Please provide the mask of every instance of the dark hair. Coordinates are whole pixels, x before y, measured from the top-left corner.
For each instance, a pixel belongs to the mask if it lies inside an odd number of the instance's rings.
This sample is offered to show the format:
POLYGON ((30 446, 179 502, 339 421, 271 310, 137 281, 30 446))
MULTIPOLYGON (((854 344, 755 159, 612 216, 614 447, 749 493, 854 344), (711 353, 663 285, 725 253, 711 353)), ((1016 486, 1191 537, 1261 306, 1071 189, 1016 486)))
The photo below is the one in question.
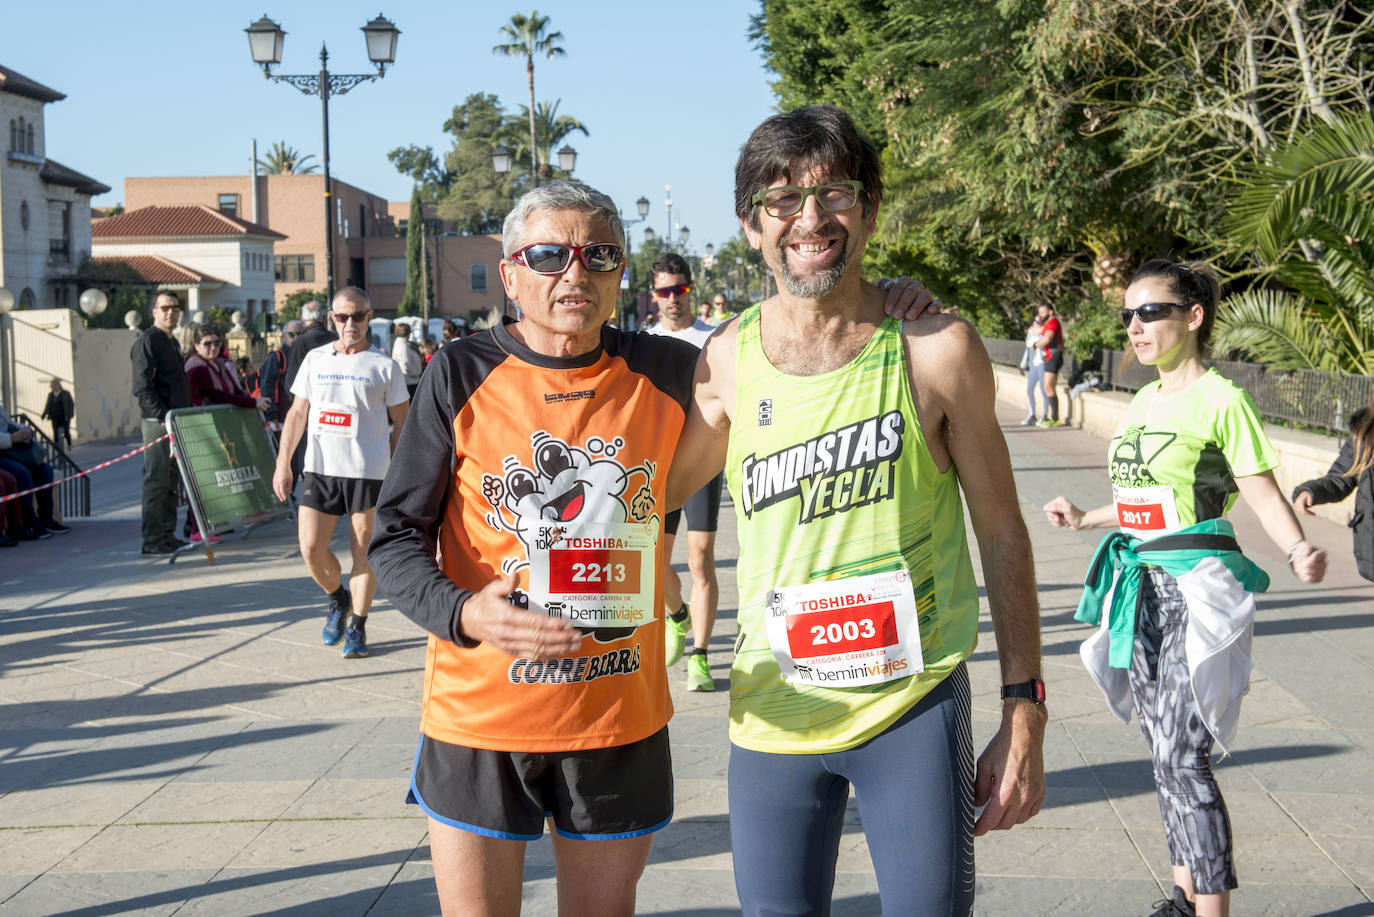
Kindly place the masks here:
POLYGON ((208 322, 193 326, 193 343, 197 345, 205 338, 212 335, 218 337, 223 345, 223 335, 218 325, 208 322))
POLYGON ((446 320, 442 326, 442 330, 456 336, 457 332, 457 325, 451 320, 446 320))
POLYGON ((735 168, 735 203, 737 216, 757 230, 760 226, 757 206, 750 201, 756 192, 778 180, 793 182, 805 171, 815 170, 837 179, 848 178, 862 182, 862 212, 866 219, 873 214, 883 193, 879 152, 874 145, 859 133, 850 116, 840 108, 830 105, 816 105, 769 117, 755 129, 742 149, 735 168))
POLYGON ((1200 304, 1204 311, 1203 321, 1196 334, 1198 355, 1206 354, 1219 302, 1221 291, 1219 275, 1213 267, 1202 262, 1177 263, 1164 259, 1152 259, 1143 264, 1131 278, 1131 284, 1146 279, 1162 279, 1171 293, 1187 305, 1200 304))
POLYGON ((650 277, 651 281, 654 275, 661 273, 683 275, 690 284, 692 278, 690 266, 681 255, 675 252, 667 252, 658 257, 652 264, 650 277))
POLYGON ((155 306, 158 299, 164 296, 172 298, 176 303, 177 309, 183 309, 183 304, 181 298, 177 293, 171 290, 158 290, 153 297, 153 305, 155 306))

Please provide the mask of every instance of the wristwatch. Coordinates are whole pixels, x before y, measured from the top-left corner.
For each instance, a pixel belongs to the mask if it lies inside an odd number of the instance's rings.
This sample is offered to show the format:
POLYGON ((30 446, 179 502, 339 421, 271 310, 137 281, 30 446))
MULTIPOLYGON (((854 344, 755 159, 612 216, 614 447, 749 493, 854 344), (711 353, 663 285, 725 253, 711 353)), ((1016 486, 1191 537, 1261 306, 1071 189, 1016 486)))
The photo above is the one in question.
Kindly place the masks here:
POLYGON ((1045 683, 1038 677, 1033 676, 1030 680, 1022 683, 1012 684, 1004 684, 1001 689, 1001 696, 1003 700, 1010 698, 1027 699, 1038 705, 1044 705, 1046 698, 1045 683))

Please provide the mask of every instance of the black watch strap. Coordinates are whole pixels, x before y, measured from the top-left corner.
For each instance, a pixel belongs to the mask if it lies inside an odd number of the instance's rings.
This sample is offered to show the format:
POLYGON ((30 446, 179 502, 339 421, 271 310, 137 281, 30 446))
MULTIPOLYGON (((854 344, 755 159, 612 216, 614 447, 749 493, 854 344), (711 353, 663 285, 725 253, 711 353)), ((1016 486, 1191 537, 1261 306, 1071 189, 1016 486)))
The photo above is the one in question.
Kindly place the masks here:
POLYGON ((1033 677, 1026 682, 1014 684, 1004 684, 1001 689, 1001 699, 1017 698, 1030 700, 1034 703, 1044 705, 1046 698, 1045 683, 1038 677, 1033 677))

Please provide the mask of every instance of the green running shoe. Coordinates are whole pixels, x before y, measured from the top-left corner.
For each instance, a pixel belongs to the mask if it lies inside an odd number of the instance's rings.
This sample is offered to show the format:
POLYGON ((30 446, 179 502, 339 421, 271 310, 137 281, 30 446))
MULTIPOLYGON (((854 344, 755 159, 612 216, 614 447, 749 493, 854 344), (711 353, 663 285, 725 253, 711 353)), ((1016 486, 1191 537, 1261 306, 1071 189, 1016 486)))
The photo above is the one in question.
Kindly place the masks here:
POLYGON ((665 619, 665 666, 671 667, 680 660, 684 652, 686 635, 690 624, 690 616, 686 614, 687 606, 685 602, 682 608, 684 613, 681 622, 675 621, 671 616, 665 619))
POLYGON ((715 690, 715 683, 710 671, 706 653, 698 652, 689 656, 687 660, 687 674, 686 687, 688 691, 703 692, 711 692, 715 690))

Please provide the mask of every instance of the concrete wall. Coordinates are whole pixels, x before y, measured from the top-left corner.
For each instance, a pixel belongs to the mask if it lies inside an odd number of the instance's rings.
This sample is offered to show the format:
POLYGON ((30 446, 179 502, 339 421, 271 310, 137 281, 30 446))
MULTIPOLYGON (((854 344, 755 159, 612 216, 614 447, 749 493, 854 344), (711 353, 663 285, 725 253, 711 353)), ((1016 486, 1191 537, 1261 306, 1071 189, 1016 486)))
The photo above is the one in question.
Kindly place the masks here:
MULTIPOLYGON (((1274 473, 1281 490, 1287 497, 1299 483, 1324 475, 1336 457, 1344 438, 1318 435, 1265 423, 1265 431, 1279 455, 1280 465, 1274 473)), ((1061 384, 1059 393, 1061 414, 1068 423, 1102 439, 1104 464, 1107 444, 1119 427, 1132 396, 1122 392, 1090 392, 1077 396, 1070 407, 1067 386, 1061 384)), ((998 386, 998 398, 1024 411, 1026 407, 1025 378, 1013 367, 994 365, 998 386)), ((1314 514, 1341 523, 1348 523, 1354 511, 1354 494, 1343 502, 1314 507, 1314 514)))
MULTIPOLYGON (((5 343, 3 372, 10 392, 9 409, 40 419, 54 377, 74 396, 75 417, 71 430, 75 442, 135 436, 139 433, 140 414, 132 393, 132 371, 129 354, 135 335, 127 330, 87 329, 76 312, 66 309, 14 311, 3 317, 0 327, 5 343)), ((50 435, 52 430, 45 420, 40 422, 41 430, 50 435)))

